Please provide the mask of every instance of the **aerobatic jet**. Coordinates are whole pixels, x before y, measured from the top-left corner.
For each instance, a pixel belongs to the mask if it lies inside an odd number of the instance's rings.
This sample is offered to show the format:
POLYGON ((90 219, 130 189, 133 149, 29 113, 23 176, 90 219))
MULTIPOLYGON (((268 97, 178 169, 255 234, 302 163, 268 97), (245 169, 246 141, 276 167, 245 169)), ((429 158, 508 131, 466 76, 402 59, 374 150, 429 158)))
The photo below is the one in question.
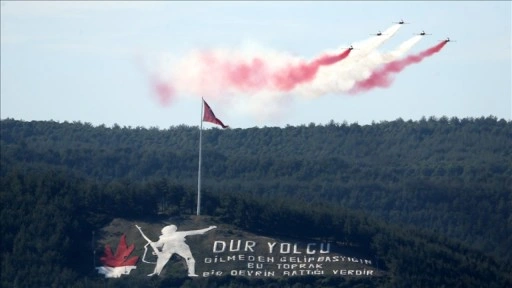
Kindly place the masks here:
POLYGON ((378 33, 373 34, 369 34, 372 35, 381 36, 382 34, 382 33, 379 29, 378 33))
POLYGON ((427 35, 433 35, 431 34, 425 33, 424 29, 421 33, 415 34, 418 35, 424 36, 427 35))
POLYGON ((457 42, 455 40, 451 40, 448 36, 446 39, 442 40, 439 41, 452 42, 457 42))
POLYGON ((402 18, 399 22, 392 22, 394 23, 403 25, 401 24, 411 24, 409 22, 405 22, 402 18))

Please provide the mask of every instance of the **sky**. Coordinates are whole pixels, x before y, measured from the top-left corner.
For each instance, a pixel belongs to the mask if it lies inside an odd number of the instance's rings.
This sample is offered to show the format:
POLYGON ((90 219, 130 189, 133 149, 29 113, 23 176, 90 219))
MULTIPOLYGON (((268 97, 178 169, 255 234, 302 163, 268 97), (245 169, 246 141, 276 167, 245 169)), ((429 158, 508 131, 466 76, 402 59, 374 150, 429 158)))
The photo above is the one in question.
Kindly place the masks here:
MULTIPOLYGON (((184 2, 164 1, 54 1, 1 1, 1 119, 12 118, 25 121, 46 120, 90 123, 94 125, 140 127, 165 129, 177 125, 198 126, 201 122, 201 98, 208 102, 217 117, 232 128, 278 127, 348 122, 363 125, 399 119, 416 121, 424 117, 481 117, 493 116, 510 121, 512 117, 511 80, 512 9, 510 1, 427 1, 359 1, 247 1, 188 1, 184 2), (457 41, 447 43, 436 53, 387 75, 388 86, 355 92, 353 86, 382 70, 389 64, 423 52, 441 42, 447 37, 457 41), (351 45, 356 48, 336 63, 310 68, 320 57, 341 55, 351 45), (296 82, 291 88, 277 88, 274 81, 283 75, 292 75, 296 82), (306 80, 290 70, 299 68, 310 69, 306 80), (240 78, 246 71, 230 69, 250 66, 249 83, 240 78), (401 19, 410 23, 403 25, 393 23, 401 19), (422 30, 433 35, 416 36, 422 30), (381 36, 371 35, 379 31, 387 34, 381 36), (166 88, 158 93, 155 85, 166 88)), ((219 126, 204 122, 205 129, 219 126)))

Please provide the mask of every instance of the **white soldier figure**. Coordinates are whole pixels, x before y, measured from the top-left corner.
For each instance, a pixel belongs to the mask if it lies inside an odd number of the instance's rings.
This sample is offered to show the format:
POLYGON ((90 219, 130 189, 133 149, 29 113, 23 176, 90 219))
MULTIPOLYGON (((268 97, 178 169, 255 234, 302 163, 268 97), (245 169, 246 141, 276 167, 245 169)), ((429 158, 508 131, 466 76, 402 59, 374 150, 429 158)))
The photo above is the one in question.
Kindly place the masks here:
POLYGON ((156 265, 153 273, 152 273, 147 276, 159 275, 165 265, 173 255, 175 253, 184 258, 186 261, 188 268, 188 276, 193 277, 199 276, 195 272, 195 260, 192 255, 190 248, 185 242, 185 237, 191 235, 200 235, 218 227, 212 226, 206 229, 187 231, 181 231, 177 232, 177 226, 173 225, 166 226, 161 230, 162 234, 156 242, 151 241, 142 231, 140 226, 136 225, 143 237, 146 239, 153 249, 157 257, 156 265))

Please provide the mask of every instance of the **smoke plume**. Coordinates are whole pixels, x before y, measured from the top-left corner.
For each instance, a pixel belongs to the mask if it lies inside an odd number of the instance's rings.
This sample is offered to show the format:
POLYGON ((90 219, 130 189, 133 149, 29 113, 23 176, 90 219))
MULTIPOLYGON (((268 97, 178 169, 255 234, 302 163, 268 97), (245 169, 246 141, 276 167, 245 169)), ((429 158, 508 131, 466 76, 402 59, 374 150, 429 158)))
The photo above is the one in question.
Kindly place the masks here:
POLYGON ((223 103, 222 107, 231 107, 233 112, 253 115, 257 118, 279 118, 283 107, 295 99, 291 96, 316 97, 328 94, 357 94, 379 87, 384 88, 392 85, 393 77, 408 66, 417 63, 441 50, 447 42, 442 42, 420 53, 404 57, 410 49, 424 37, 417 35, 403 42, 395 49, 389 52, 382 53, 378 49, 396 34, 402 25, 395 24, 387 29, 379 36, 373 36, 363 41, 351 43, 355 50, 344 47, 322 52, 318 57, 310 60, 287 53, 279 52, 250 43, 236 49, 225 49, 195 50, 179 58, 172 57, 170 61, 160 63, 162 67, 158 77, 149 77, 154 91, 162 105, 170 104, 175 97, 181 96, 206 97, 223 103))
POLYGON ((428 49, 417 54, 410 55, 403 59, 392 61, 379 68, 371 73, 369 77, 361 81, 357 82, 354 86, 349 92, 353 94, 363 92, 378 87, 385 88, 390 86, 393 80, 392 76, 400 72, 405 68, 410 65, 414 64, 419 63, 428 57, 438 52, 446 45, 447 41, 444 41, 428 49))
POLYGON ((341 63, 330 66, 320 71, 315 79, 308 85, 299 88, 294 91, 304 97, 318 97, 327 94, 345 94, 349 92, 358 81, 362 81, 370 76, 373 70, 386 63, 396 60, 404 55, 416 44, 423 38, 420 36, 415 36, 401 44, 393 51, 386 53, 382 53, 377 50, 373 50, 365 53, 364 57, 357 51, 353 52, 349 58, 341 63))

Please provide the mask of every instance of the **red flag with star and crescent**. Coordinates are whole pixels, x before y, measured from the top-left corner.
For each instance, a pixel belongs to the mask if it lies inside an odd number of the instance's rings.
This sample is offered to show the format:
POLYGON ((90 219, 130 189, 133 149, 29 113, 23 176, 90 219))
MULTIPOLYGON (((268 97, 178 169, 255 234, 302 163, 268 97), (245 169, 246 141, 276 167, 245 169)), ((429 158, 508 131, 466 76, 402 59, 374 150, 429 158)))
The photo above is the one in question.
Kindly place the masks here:
POLYGON ((229 126, 225 125, 222 121, 217 118, 210 107, 203 98, 204 108, 203 121, 209 122, 212 123, 222 126, 222 128, 229 128, 229 126))

